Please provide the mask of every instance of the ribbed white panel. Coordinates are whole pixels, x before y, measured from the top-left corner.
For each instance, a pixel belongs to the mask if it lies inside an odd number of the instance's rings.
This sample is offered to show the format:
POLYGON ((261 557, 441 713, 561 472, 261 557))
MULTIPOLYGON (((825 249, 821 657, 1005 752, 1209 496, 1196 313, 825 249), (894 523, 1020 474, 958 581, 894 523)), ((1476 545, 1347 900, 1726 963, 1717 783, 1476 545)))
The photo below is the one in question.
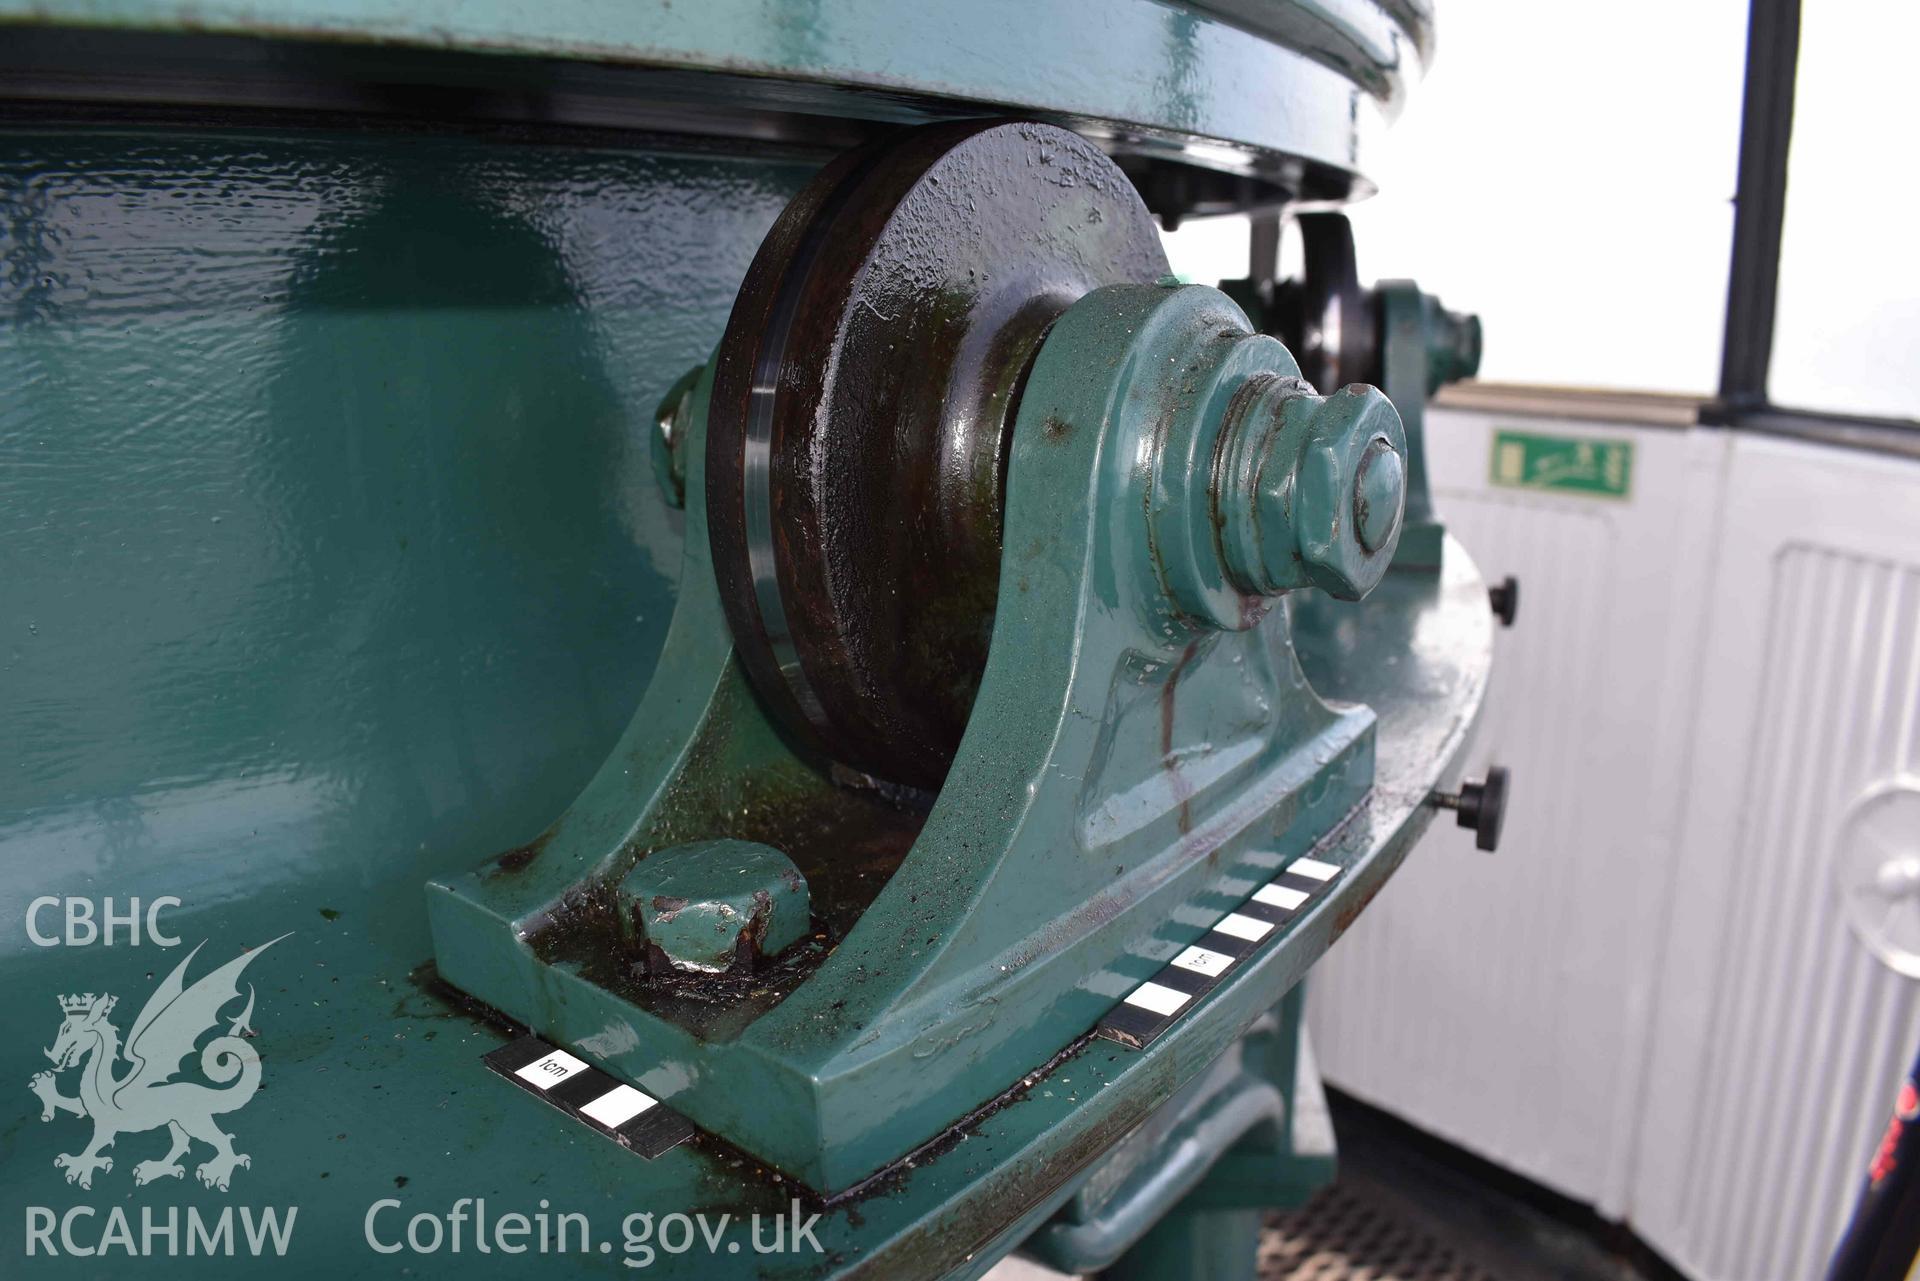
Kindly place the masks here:
POLYGON ((1615 546, 1607 513, 1516 499, 1449 500, 1449 526, 1496 574, 1512 570, 1522 583, 1522 632, 1503 636, 1471 774, 1492 760, 1514 769, 1514 792, 1501 852, 1490 857, 1474 850, 1471 836, 1445 819, 1316 972, 1311 990, 1328 1073, 1342 1088, 1411 1116, 1426 1127, 1565 1190, 1586 1192, 1599 1182, 1590 1141, 1561 1146, 1569 1130, 1593 1133, 1612 1087, 1611 1058, 1579 1054, 1582 990, 1593 985, 1580 957, 1620 909, 1621 889, 1579 884, 1600 851, 1581 850, 1566 858, 1568 841, 1589 844, 1607 834, 1581 817, 1597 798, 1581 774, 1590 739, 1568 726, 1590 726, 1604 641, 1603 596, 1576 586, 1578 575, 1606 576, 1615 546))
POLYGON ((1684 432, 1582 424, 1521 424, 1530 429, 1635 441, 1637 478, 1629 501, 1491 489, 1484 484, 1492 429, 1516 424, 1468 413, 1435 413, 1431 433, 1436 496, 1446 519, 1490 579, 1513 573, 1522 585, 1518 626, 1497 633, 1495 675, 1468 773, 1495 762, 1513 770, 1513 787, 1502 848, 1488 856, 1445 818, 1315 972, 1309 989, 1313 1031, 1330 1081, 1468 1148, 1584 1201, 1609 1202, 1631 1138, 1614 1123, 1636 1078, 1646 990, 1663 923, 1659 907, 1670 869, 1650 839, 1655 762, 1645 747, 1658 731, 1660 674, 1675 633, 1665 613, 1673 593, 1668 565, 1684 491, 1688 444, 1684 432))
POLYGON ((1766 688, 1775 691, 1756 737, 1740 864, 1724 901, 1729 920, 1722 962, 1729 972, 1716 995, 1708 1078, 1725 1086, 1703 1097, 1690 1148, 1697 1171, 1683 1216, 1695 1225, 1695 1256, 1707 1274, 1727 1277, 1810 1277, 1818 1274, 1849 1208, 1871 1144, 1885 1122, 1894 1083, 1920 1040, 1920 987, 1875 964, 1849 934, 1835 904, 1833 838, 1852 795, 1877 779, 1920 762, 1915 710, 1920 704, 1920 572, 1810 548, 1788 548, 1776 563, 1766 688), (1737 1197, 1707 1178, 1714 1170, 1747 1171, 1737 1197))
POLYGON ((1839 840, 1849 807, 1870 788, 1920 773, 1920 467, 1764 441, 1738 447, 1729 474, 1721 556, 1701 677, 1701 700, 1673 926, 1650 1062, 1632 1206, 1639 1228, 1690 1275, 1712 1281, 1800 1281, 1820 1275, 1850 1208, 1899 1076, 1920 1044, 1920 985, 1878 964, 1847 930, 1835 887, 1839 840))
POLYGON ((1439 1134, 1621 1218, 1696 1281, 1808 1281, 1821 1275, 1901 1073, 1920 1043, 1920 986, 1877 963, 1845 928, 1834 870, 1847 813, 1865 793, 1920 775, 1920 467, 1908 461, 1739 435, 1454 414, 1435 415, 1434 471, 1444 513, 1491 577, 1513 571, 1523 581, 1520 627, 1501 636, 1493 693, 1474 756, 1514 768, 1507 839, 1497 856, 1478 855, 1454 829, 1438 828, 1313 976, 1310 1016, 1329 1080, 1439 1134), (1635 493, 1626 504, 1509 495, 1483 486, 1487 440, 1496 425, 1635 440, 1635 493))

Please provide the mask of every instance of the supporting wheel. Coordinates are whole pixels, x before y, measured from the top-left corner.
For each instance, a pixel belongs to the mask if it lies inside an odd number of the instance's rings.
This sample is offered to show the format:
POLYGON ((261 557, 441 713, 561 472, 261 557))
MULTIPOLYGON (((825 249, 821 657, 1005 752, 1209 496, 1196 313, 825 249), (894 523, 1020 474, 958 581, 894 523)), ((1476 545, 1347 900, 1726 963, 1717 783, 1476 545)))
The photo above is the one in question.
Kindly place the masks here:
POLYGON ((1153 221, 1125 176, 1102 152, 1075 134, 1047 125, 971 123, 923 128, 840 158, 795 199, 770 232, 748 274, 718 353, 708 425, 707 498, 714 567, 740 657, 759 694, 787 730, 819 754, 893 782, 937 787, 957 748, 984 665, 998 591, 1006 445, 1025 372, 1053 320, 1087 292, 1104 284, 1153 282, 1169 270, 1153 221))

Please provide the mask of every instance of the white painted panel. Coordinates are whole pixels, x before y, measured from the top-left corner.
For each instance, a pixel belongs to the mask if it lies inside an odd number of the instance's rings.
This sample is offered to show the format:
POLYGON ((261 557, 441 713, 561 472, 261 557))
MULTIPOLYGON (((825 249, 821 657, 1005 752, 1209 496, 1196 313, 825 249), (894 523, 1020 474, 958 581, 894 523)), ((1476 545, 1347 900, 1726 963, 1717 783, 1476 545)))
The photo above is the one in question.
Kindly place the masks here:
POLYGON ((1651 840, 1657 764, 1648 748, 1658 730, 1666 654, 1675 642, 1672 561, 1700 444, 1682 431, 1436 411, 1431 416, 1431 465, 1439 508, 1490 579, 1513 573, 1522 584, 1518 626, 1497 633, 1495 677, 1468 773, 1498 762, 1514 771, 1506 831, 1498 854, 1477 852, 1470 834, 1443 821, 1320 966, 1310 983, 1312 1027, 1329 1081, 1572 1197, 1617 1204, 1628 1135, 1614 1122, 1629 1094, 1660 925, 1658 902, 1670 868, 1651 840), (1625 501, 1490 488, 1486 481, 1494 429, 1501 427, 1634 441, 1634 482, 1625 501))
POLYGON ((1630 1210, 1639 1229, 1690 1275, 1712 1281, 1794 1281, 1819 1274, 1844 1221, 1899 1074, 1920 1042, 1920 986, 1875 962, 1843 924, 1835 878, 1840 835, 1851 804, 1878 783, 1920 771, 1920 467, 1884 458, 1746 437, 1732 449, 1705 642, 1700 653, 1697 730, 1676 863, 1679 872, 1653 1033, 1630 1210))
POLYGON ((1512 571, 1523 580, 1520 627, 1504 634, 1477 756, 1515 769, 1507 839, 1497 856, 1475 854, 1464 832, 1438 828, 1315 974, 1309 1013, 1329 1080, 1403 1117, 1618 1217, 1698 1281, 1798 1281, 1821 1273, 1902 1070, 1920 1039, 1920 985, 1875 962, 1845 926, 1835 874, 1849 817, 1865 796, 1920 776, 1920 464, 1743 435, 1440 413, 1433 427, 1434 472, 1444 513, 1492 577, 1512 571), (1500 426, 1634 439, 1635 491, 1626 504, 1500 492, 1484 485, 1491 431, 1500 426))

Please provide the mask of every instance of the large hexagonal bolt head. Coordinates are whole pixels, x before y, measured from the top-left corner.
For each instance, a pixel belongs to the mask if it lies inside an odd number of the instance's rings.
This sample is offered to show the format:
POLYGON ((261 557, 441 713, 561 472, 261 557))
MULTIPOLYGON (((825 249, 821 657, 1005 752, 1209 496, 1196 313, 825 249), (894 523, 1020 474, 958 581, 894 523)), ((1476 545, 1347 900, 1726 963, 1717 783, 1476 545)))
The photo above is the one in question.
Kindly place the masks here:
POLYGON ((804 938, 810 926, 809 892, 802 873, 780 850, 755 842, 722 838, 673 846, 644 857, 620 882, 615 893, 621 930, 630 948, 644 956, 648 970, 655 973, 708 974, 750 971, 763 957, 771 957, 804 938))
POLYGON ((1399 540, 1407 483, 1404 433, 1397 411, 1378 389, 1356 383, 1324 398, 1298 379, 1273 377, 1237 395, 1223 426, 1227 464, 1215 477, 1215 501, 1220 523, 1221 545, 1229 578, 1244 591, 1265 596, 1313 584, 1342 600, 1360 600, 1382 579, 1399 540))

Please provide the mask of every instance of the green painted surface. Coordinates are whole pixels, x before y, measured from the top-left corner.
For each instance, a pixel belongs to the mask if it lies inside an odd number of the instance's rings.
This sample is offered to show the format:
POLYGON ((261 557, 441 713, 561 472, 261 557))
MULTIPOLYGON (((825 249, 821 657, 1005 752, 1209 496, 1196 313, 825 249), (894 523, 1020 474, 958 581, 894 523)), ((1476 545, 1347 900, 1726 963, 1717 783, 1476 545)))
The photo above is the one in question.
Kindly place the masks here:
MULTIPOLYGON (((22 1258, 25 1207, 94 1207, 99 1217, 75 1222, 83 1243, 97 1243, 108 1211, 194 1207, 212 1218, 228 1208, 298 1207, 295 1230, 285 1259, 195 1258, 196 1277, 336 1277, 345 1269, 375 1275, 494 1277, 607 1275, 628 1251, 620 1226, 631 1213, 780 1211, 787 1193, 726 1153, 691 1145, 650 1163, 621 1150, 484 1070, 478 1057, 505 1039, 407 984, 404 970, 425 954, 424 930, 369 929, 370 916, 411 888, 376 870, 361 884, 283 888, 165 919, 190 942, 211 935, 211 962, 290 927, 298 931, 252 967, 261 991, 254 1021, 266 1088, 226 1126, 254 1159, 227 1195, 172 1180, 135 1191, 118 1168, 91 1194, 64 1184, 50 1160, 81 1145, 86 1128, 70 1117, 42 1124, 24 1084, 60 1019, 55 993, 104 988, 136 1002, 179 952, 149 948, 12 956, 8 1018, 23 1040, 5 1062, 19 1086, 18 1107, 0 1127, 0 1251, 22 1277, 171 1276, 189 1265, 174 1259, 22 1258), (537 1258, 490 1253, 378 1256, 363 1243, 367 1210, 389 1198, 402 1206, 378 1211, 376 1237, 391 1245, 414 1212, 444 1213, 461 1197, 485 1198, 489 1215, 569 1211, 591 1217, 591 1247, 537 1258)), ((1270 1010, 1299 977, 1272 952, 1272 961, 1216 995, 1218 1022, 1203 1044, 1165 1038, 1142 1054, 1097 1044, 1013 1106, 986 1119, 965 1143, 878 1196, 825 1216, 818 1229, 827 1255, 751 1258, 761 1277, 975 1277, 1072 1197, 1092 1158, 1167 1097, 1167 1081, 1196 1073, 1228 1048, 1230 1030, 1270 1010)), ((1383 721, 1378 782, 1383 799, 1350 834, 1361 896, 1374 893, 1431 819, 1431 810, 1398 799, 1425 789, 1435 766, 1460 752, 1485 685, 1490 626, 1483 583, 1455 544, 1439 576, 1392 573, 1368 602, 1355 606, 1313 598, 1327 616, 1294 623, 1303 658, 1323 689, 1370 699, 1383 721)), ((699 1251, 655 1257, 645 1275, 700 1279, 722 1273, 711 1255, 699 1251)), ((128 1136, 116 1154, 145 1160, 164 1145, 158 1136, 128 1136)), ((1336 910, 1320 911, 1302 925, 1324 946, 1337 932, 1336 910)), ((724 1239, 751 1251, 748 1230, 734 1222, 724 1239)))
POLYGON ((1157 1281, 1171 1277, 1206 1278, 1210 1281, 1256 1281, 1258 1249, 1261 1237, 1262 1210, 1178 1210, 1159 1223, 1126 1256, 1100 1274, 1099 1281, 1157 1281))
POLYGON ((1433 569, 1439 562, 1445 541, 1444 527, 1433 507, 1425 457, 1424 416, 1428 401, 1442 385, 1475 375, 1481 359, 1481 327, 1477 316, 1448 312, 1437 297, 1424 293, 1413 280, 1382 280, 1374 289, 1380 320, 1380 387, 1399 411, 1406 435, 1408 471, 1403 531, 1395 564, 1400 567, 1433 569))
MULTIPOLYGON (((0 781, 0 1014, 19 1035, 0 1063, 16 1082, 16 1109, 0 1114, 0 1259, 21 1276, 257 1275, 609 1273, 625 1255, 671 1277, 714 1275, 707 1252, 643 1254, 621 1231, 628 1214, 784 1212, 790 1189, 705 1141, 646 1163, 486 1072, 478 1056, 504 1039, 408 978, 431 954, 419 884, 529 841, 598 766, 626 768, 615 739, 655 665, 681 565, 681 518, 666 511, 648 461, 654 407, 669 382, 710 350, 754 243, 806 171, 743 160, 360 135, 15 128, 1 136, 0 519, 6 550, 0 718, 10 729, 0 781), (222 1123, 251 1160, 224 1193, 187 1178, 135 1187, 132 1168, 166 1150, 162 1132, 124 1134, 90 1190, 65 1183, 52 1157, 84 1147, 88 1124, 65 1114, 44 1122, 25 1081, 46 1066, 65 992, 114 992, 121 1028, 196 942, 195 976, 286 932, 250 969, 263 1091, 222 1123), (444 1214, 461 1198, 484 1198, 488 1215, 588 1214, 589 1246, 563 1255, 376 1254, 365 1234, 394 1243, 415 1211, 444 1214), (272 1208, 295 1221, 285 1258, 265 1264, 240 1252, 183 1263, 185 1225, 144 1261, 116 1248, 112 1219, 191 1209, 209 1220, 272 1208), (160 921, 184 946, 37 947, 25 930, 32 900, 69 894, 96 904, 178 895, 160 921), (64 1217, 89 1257, 24 1255, 35 1212, 64 1217)), ((1096 1045, 884 1192, 820 1221, 825 1255, 755 1256, 742 1220, 723 1230, 765 1277, 976 1275, 1072 1197, 1099 1154, 1208 1067, 1289 990, 1429 821, 1417 799, 1460 750, 1483 691, 1490 634, 1483 584, 1454 546, 1440 576, 1390 576, 1364 605, 1340 607, 1309 594, 1289 608, 1300 659, 1321 691, 1369 703, 1380 716, 1376 798, 1340 836, 1352 881, 1206 1006, 1193 1031, 1138 1053, 1096 1045)), ((970 893, 1029 912, 1027 868, 983 876, 962 842, 920 872, 939 910, 959 915, 970 893)), ((1150 679, 1077 689, 1073 715, 1093 723, 1113 695, 1159 722, 1150 679)), ((999 761, 960 817, 996 821, 1031 761, 999 761)), ((1032 557, 1032 570, 1114 591, 1055 544, 1032 557)), ((995 733, 1039 715, 1028 683, 1002 692, 995 733)), ((1057 664, 1073 644, 1071 618, 1051 617, 1035 647, 1057 664)), ((1152 736, 1119 747, 1117 769, 1143 767, 1161 756, 1152 736)), ((687 706, 727 708, 716 676, 677 695, 687 706)), ((1074 799, 1033 826, 1039 836, 1089 816, 1074 799)), ((907 1020, 885 1052, 910 1054, 930 1023, 907 1020)), ((880 960, 921 946, 904 934, 862 944, 880 960)), ((847 1097, 850 1131, 894 1103, 847 1097)), ((747 715, 729 741, 766 758, 747 715)), ((972 965, 992 941, 969 938, 956 950, 972 965)), ((746 1101, 773 1119, 778 1098, 746 1101)))
MULTIPOLYGON (((475 1099, 475 1055, 498 1039, 419 995, 406 976, 431 956, 419 884, 535 835, 604 759, 648 677, 674 603, 681 532, 658 502, 647 437, 660 392, 716 339, 754 245, 809 170, 742 160, 376 136, 16 127, 0 133, 0 725, 1 1020, 17 1034, 0 1062, 18 1097, 0 1116, 0 1272, 21 1275, 23 1207, 182 1205, 302 1205, 294 1273, 324 1272, 332 1242, 358 1242, 358 1213, 400 1179, 519 1195, 530 1183, 506 1158, 525 1144, 557 1166, 577 1143, 505 1096, 475 1099), (51 1158, 83 1146, 87 1125, 70 1116, 43 1123, 25 1082, 47 1062, 64 992, 114 992, 123 1032, 158 979, 204 938, 196 973, 291 930, 252 970, 265 1089, 226 1125, 254 1160, 225 1195, 186 1180, 133 1189, 131 1167, 165 1150, 165 1132, 124 1136, 91 1193, 65 1184, 51 1158), (27 935, 28 904, 42 896, 183 901, 158 919, 185 946, 38 947, 27 935)), ((99 1275, 101 1262, 39 1260, 29 1274, 99 1275)), ((61 934, 59 904, 38 923, 61 934)))
POLYGON ((1501 429, 1494 433, 1490 454, 1489 481, 1500 487, 1571 493, 1593 497, 1624 498, 1631 493, 1634 446, 1630 440, 1540 432, 1525 432, 1501 429))
POLYGON ((0 134, 0 193, 6 274, 0 285, 0 503, 7 599, 0 722, 13 726, 0 776, 0 820, 12 870, 62 868, 76 892, 90 875, 166 863, 172 891, 195 899, 400 862, 420 871, 528 839, 598 764, 637 699, 664 634, 678 572, 680 530, 655 500, 648 439, 658 395, 717 335, 754 242, 806 171, 753 164, 423 140, 52 130, 0 134))

